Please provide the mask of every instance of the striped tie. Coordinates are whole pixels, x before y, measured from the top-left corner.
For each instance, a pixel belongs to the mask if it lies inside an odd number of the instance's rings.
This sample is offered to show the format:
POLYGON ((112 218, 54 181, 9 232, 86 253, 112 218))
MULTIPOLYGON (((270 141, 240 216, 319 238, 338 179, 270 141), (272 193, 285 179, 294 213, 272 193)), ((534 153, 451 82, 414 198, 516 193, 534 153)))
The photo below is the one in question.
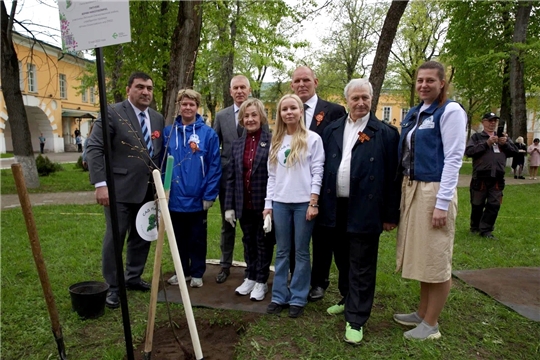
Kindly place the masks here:
POLYGON ((139 117, 141 127, 144 140, 150 157, 152 158, 153 156, 153 148, 152 143, 148 129, 145 119, 146 117, 144 112, 140 112, 139 117))

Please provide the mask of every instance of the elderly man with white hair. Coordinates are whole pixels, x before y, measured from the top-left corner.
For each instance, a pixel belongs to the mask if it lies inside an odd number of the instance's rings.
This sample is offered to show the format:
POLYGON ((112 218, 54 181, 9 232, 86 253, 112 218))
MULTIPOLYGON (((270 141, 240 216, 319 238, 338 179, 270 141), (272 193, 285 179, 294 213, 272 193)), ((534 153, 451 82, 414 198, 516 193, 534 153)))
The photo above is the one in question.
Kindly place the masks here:
POLYGON ((346 322, 345 342, 359 344, 363 337, 363 327, 369 318, 374 298, 379 238, 383 230, 390 231, 396 227, 399 220, 400 180, 397 175, 399 134, 396 128, 381 121, 370 111, 373 94, 372 86, 367 79, 352 79, 345 88, 344 93, 349 111, 347 115, 329 125, 324 131, 323 140, 326 157, 323 180, 320 196, 320 210, 318 223, 329 238, 334 239, 334 251, 335 261, 339 271, 339 289, 343 299, 337 304, 327 309, 329 314, 336 315, 344 313, 346 322))

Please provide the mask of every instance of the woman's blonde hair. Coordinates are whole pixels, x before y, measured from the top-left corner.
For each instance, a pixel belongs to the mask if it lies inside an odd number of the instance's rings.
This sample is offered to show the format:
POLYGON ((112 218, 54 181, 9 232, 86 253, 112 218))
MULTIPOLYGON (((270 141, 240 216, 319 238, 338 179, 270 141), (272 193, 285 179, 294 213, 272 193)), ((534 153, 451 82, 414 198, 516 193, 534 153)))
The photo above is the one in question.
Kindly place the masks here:
POLYGON ((183 98, 187 98, 195 102, 197 106, 197 108, 200 106, 201 102, 201 94, 191 89, 182 89, 178 91, 176 102, 176 114, 179 114, 180 104, 180 103, 183 98))
POLYGON ((521 136, 520 136, 516 139, 516 143, 518 143, 523 144, 524 140, 525 139, 521 136))
POLYGON ((301 99, 295 94, 287 94, 282 97, 278 103, 277 108, 277 113, 275 131, 272 137, 271 148, 269 159, 270 163, 277 163, 277 159, 278 153, 283 141, 283 139, 287 132, 287 127, 282 118, 281 113, 281 108, 283 101, 291 98, 296 101, 301 112, 301 116, 296 131, 293 135, 291 143, 291 150, 287 158, 286 166, 289 167, 293 166, 299 161, 303 160, 306 156, 308 145, 307 147, 308 130, 305 125, 304 118, 303 104, 301 99))
POLYGON ((250 98, 245 101, 242 104, 239 109, 238 116, 239 125, 244 126, 244 117, 247 107, 252 106, 254 106, 259 114, 261 122, 261 126, 267 123, 267 117, 264 105, 259 99, 254 98, 250 98))

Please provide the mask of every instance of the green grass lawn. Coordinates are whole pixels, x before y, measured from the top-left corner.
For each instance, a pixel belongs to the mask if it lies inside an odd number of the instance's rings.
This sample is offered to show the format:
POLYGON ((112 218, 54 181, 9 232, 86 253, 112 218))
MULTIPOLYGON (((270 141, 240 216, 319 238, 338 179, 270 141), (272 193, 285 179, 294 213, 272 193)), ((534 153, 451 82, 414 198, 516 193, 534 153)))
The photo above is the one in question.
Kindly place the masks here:
MULTIPOLYGON (((83 171, 79 168, 75 168, 75 164, 69 163, 62 164, 63 171, 59 171, 51 174, 48 176, 39 176, 40 187, 35 189, 28 189, 28 193, 41 193, 64 192, 91 191, 95 188, 89 182, 89 173, 83 171)), ((11 169, 2 169, 0 172, 0 183, 1 181, 0 192, 2 195, 7 194, 17 194, 14 180, 11 169)))
POLYGON ((14 154, 12 153, 0 153, 0 158, 13 158, 14 156, 14 154))
MULTIPOLYGON (((366 325, 361 346, 353 347, 343 342, 344 324, 342 317, 329 317, 324 310, 339 299, 336 268, 332 269, 330 288, 322 301, 309 304, 300 319, 262 315, 246 329, 235 349, 235 359, 529 359, 538 358, 540 346, 540 324, 526 319, 493 299, 458 280, 454 280, 452 291, 440 319, 442 339, 419 343, 403 341, 402 334, 406 329, 392 321, 392 313, 413 310, 418 301, 419 283, 405 280, 395 273, 395 232, 383 234, 380 243, 376 297, 371 317, 366 325)), ((120 310, 107 310, 102 318, 82 322, 71 309, 68 287, 77 282, 88 280, 101 280, 101 241, 104 230, 104 217, 99 205, 63 206, 35 206, 34 212, 42 248, 59 313, 68 354, 71 359, 123 359, 125 350, 120 310)), ((57 353, 41 288, 33 260, 20 208, 1 212, 1 262, 2 288, 1 359, 42 359, 57 358, 57 353)), ((540 266, 539 216, 537 204, 530 199, 532 194, 540 195, 540 184, 507 186, 495 233, 501 240, 493 242, 468 233, 469 206, 467 188, 459 188, 459 207, 453 265, 454 269, 477 269, 497 267, 540 266)), ((144 340, 149 293, 128 292, 134 343, 139 344, 144 340)), ((219 258, 220 209, 216 204, 209 213, 208 258, 219 258)), ((212 319, 221 325, 240 315, 234 311, 195 308, 195 319, 212 319)), ((163 272, 174 270, 170 255, 165 245, 163 272)), ((157 322, 166 320, 166 307, 160 303, 157 312, 157 322)), ((154 257, 151 252, 144 277, 150 280, 154 257)), ((237 261, 242 259, 241 243, 238 236, 235 255, 237 261)), ((181 305, 173 304, 176 316, 184 316, 181 305)))

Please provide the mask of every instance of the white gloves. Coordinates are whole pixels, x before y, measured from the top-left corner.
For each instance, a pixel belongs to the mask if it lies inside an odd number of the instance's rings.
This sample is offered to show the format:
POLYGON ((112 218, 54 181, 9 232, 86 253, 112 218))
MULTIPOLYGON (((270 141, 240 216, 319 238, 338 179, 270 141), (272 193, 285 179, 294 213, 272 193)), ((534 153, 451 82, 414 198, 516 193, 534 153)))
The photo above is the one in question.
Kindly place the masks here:
POLYGON ((209 207, 213 207, 212 206, 214 202, 215 201, 211 201, 203 200, 203 210, 205 210, 205 211, 209 209, 211 208, 209 207))
POLYGON ((229 223, 230 223, 232 227, 235 227, 236 221, 235 214, 235 210, 226 210, 225 213, 225 220, 229 223))
POLYGON ((270 214, 267 214, 264 220, 263 230, 267 233, 271 231, 272 229, 272 223, 270 214))

